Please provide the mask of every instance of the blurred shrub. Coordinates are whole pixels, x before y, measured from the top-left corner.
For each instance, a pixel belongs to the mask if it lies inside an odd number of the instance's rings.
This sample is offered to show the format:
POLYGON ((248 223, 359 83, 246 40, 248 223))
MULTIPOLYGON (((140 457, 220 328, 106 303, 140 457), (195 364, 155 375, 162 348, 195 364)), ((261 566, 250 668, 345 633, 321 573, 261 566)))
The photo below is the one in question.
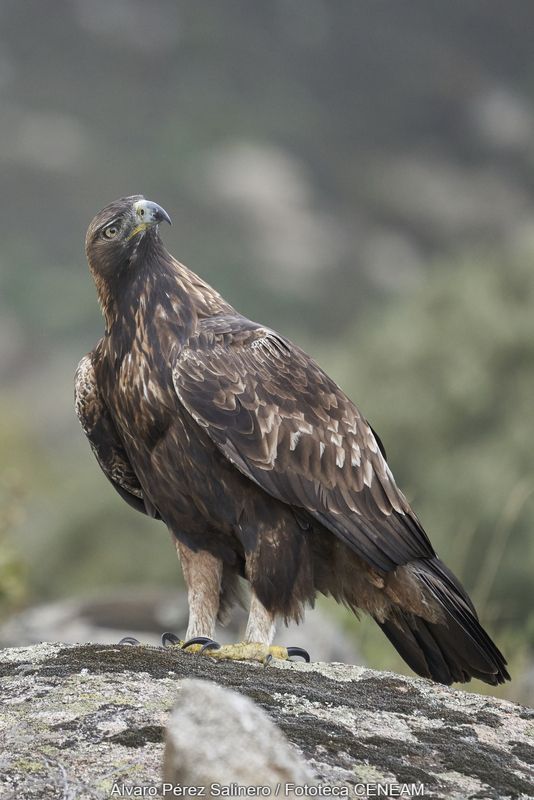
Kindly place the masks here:
POLYGON ((14 532, 23 520, 22 504, 25 493, 24 484, 20 472, 3 473, 0 479, 0 619, 25 604, 27 597, 27 571, 23 562, 17 551, 14 541, 14 532))

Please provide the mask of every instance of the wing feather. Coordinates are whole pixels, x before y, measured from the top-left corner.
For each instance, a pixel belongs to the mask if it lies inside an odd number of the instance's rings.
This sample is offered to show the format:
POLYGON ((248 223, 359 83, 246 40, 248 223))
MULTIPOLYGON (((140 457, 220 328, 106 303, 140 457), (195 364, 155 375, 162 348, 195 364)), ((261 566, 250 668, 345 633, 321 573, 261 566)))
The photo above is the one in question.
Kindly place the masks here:
POLYGON ((395 483, 384 456, 382 445, 362 415, 334 382, 301 350, 282 337, 241 317, 220 317, 201 321, 198 330, 176 354, 173 366, 173 380, 178 397, 197 422, 201 424, 223 452, 242 472, 276 498, 304 509, 376 568, 389 571, 416 558, 433 556, 434 551, 416 516, 395 483))
POLYGON ((77 415, 101 469, 124 500, 135 509, 157 519, 161 519, 159 514, 145 494, 129 459, 118 432, 99 390, 93 366, 93 355, 91 352, 81 360, 75 375, 75 406, 77 415))

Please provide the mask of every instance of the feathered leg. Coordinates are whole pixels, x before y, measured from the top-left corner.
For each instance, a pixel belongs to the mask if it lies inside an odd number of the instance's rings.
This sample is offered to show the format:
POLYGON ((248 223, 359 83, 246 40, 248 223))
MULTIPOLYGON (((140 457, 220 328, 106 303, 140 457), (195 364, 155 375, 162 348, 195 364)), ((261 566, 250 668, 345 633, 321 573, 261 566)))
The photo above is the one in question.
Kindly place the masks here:
POLYGON ((192 648, 196 651, 206 650, 211 657, 238 660, 257 660, 267 665, 272 658, 288 659, 292 655, 299 655, 309 660, 309 656, 299 648, 284 648, 271 645, 275 630, 275 616, 265 608, 252 589, 250 611, 244 641, 238 644, 219 646, 213 639, 219 603, 223 566, 221 561, 205 551, 194 553, 175 539, 175 546, 182 568, 188 591, 189 613, 189 621, 185 643, 180 643, 183 647, 192 648))
POLYGON ((274 637, 275 631, 275 618, 260 602, 253 590, 251 590, 251 600, 249 616, 245 636, 245 643, 255 642, 270 645, 274 637))
POLYGON ((206 551, 199 551, 195 554, 173 536, 174 543, 183 572, 188 592, 189 620, 186 636, 186 640, 197 637, 205 637, 212 639, 215 633, 215 624, 219 608, 223 562, 206 551))

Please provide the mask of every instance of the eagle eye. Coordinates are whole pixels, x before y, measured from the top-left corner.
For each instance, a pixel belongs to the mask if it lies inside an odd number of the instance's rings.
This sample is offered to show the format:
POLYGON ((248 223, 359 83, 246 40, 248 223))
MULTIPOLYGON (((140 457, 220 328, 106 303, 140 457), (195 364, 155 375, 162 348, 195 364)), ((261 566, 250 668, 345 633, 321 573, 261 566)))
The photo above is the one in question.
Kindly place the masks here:
POLYGON ((117 224, 113 224, 108 226, 108 227, 104 229, 103 234, 105 238, 110 239, 114 238, 119 232, 120 228, 117 224))

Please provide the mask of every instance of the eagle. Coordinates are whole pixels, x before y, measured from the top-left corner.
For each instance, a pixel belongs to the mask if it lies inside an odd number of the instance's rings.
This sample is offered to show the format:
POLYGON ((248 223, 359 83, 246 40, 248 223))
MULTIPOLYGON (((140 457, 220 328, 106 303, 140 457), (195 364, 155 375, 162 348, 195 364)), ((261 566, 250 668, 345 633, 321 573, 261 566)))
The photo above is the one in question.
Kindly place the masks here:
POLYGON ((280 334, 239 314, 220 294, 166 251, 158 226, 171 220, 163 207, 138 195, 115 200, 96 215, 87 232, 86 253, 105 320, 105 335, 78 366, 75 382, 76 411, 101 469, 124 500, 135 509, 165 523, 171 535, 188 588, 189 620, 184 646, 208 647, 210 656, 261 660, 287 657, 295 650, 272 646, 276 619, 299 621, 319 592, 373 618, 415 674, 448 685, 477 678, 493 686, 510 679, 505 659, 478 621, 476 611, 459 581, 436 554, 420 522, 393 479, 380 438, 336 383, 302 350, 280 334), (233 606, 241 600, 242 577, 250 585, 250 609, 244 642, 222 647, 213 641, 216 619, 224 624, 233 606))

